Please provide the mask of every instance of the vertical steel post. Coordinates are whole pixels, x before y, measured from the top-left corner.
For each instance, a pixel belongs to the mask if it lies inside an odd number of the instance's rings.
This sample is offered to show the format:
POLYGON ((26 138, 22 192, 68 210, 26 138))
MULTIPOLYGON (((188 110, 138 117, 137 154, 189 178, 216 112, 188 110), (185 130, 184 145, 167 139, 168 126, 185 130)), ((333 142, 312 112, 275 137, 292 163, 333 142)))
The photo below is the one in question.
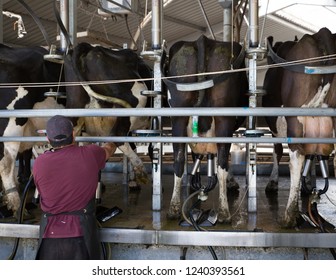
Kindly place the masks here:
POLYGON ((73 46, 76 46, 77 42, 77 0, 70 0, 69 7, 69 21, 68 23, 70 40, 71 40, 73 46))
MULTIPOLYGON (((154 61, 154 91, 161 93, 161 72, 160 65, 161 61, 162 41, 161 33, 162 25, 162 17, 163 5, 161 0, 152 0, 152 46, 154 61)), ((162 143, 153 143, 153 153, 155 158, 155 162, 152 167, 153 188, 152 207, 153 210, 161 210, 162 208, 162 153, 162 143)), ((161 94, 157 94, 154 98, 153 108, 161 108, 162 102, 161 94)), ((162 130, 161 116, 157 116, 157 120, 156 129, 160 131, 162 130)))
POLYGON ((231 42, 232 40, 232 10, 233 0, 218 0, 218 3, 222 6, 223 10, 223 41, 226 42, 231 42))
MULTIPOLYGON (((63 24, 67 31, 69 30, 69 1, 67 0, 61 0, 60 3, 60 16, 63 24)), ((65 37, 65 36, 61 31, 60 33, 60 49, 61 47, 62 51, 65 51, 67 47, 67 43, 65 37)))
MULTIPOLYGON (((62 22, 68 33, 69 34, 72 45, 75 46, 77 42, 77 0, 61 0, 60 3, 60 14, 62 22)), ((64 51, 66 51, 67 47, 67 41, 64 34, 60 31, 60 48, 64 51)))
MULTIPOLYGON (((258 0, 249 0, 249 42, 247 53, 249 72, 248 70, 249 92, 249 107, 253 108, 257 107, 258 98, 263 92, 257 89, 257 61, 264 59, 266 51, 265 49, 260 48, 259 44, 258 9, 258 0)), ((249 219, 248 226, 252 229, 254 229, 256 225, 257 199, 257 192, 256 188, 257 184, 257 143, 247 143, 247 165, 246 169, 247 173, 248 199, 248 207, 249 219)), ((247 122, 246 136, 252 136, 259 135, 256 129, 256 117, 252 116, 249 116, 247 122)))

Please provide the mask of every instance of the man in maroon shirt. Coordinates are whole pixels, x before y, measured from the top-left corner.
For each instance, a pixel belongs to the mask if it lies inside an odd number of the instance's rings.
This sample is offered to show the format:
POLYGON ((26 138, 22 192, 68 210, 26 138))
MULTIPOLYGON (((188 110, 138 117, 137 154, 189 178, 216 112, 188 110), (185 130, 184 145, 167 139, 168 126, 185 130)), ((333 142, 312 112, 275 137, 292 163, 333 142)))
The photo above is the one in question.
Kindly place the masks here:
POLYGON ((93 144, 84 146, 76 146, 72 122, 64 116, 56 115, 49 120, 46 127, 47 137, 53 149, 39 156, 35 161, 33 167, 33 175, 35 184, 40 195, 40 205, 43 212, 41 219, 39 247, 36 259, 101 259, 101 254, 95 215, 95 196, 99 175, 99 171, 105 167, 105 162, 116 150, 115 144, 109 143, 101 147, 93 144))

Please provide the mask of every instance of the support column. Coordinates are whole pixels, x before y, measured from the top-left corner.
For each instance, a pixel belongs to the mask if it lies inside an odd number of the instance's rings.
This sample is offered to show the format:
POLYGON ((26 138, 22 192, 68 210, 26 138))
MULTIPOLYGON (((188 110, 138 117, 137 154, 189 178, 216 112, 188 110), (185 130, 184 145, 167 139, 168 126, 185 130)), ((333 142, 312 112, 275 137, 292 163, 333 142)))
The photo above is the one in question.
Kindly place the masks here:
POLYGON ((69 35, 73 46, 76 46, 77 42, 77 0, 70 0, 69 7, 69 23, 68 21, 69 29, 69 35))
MULTIPOLYGON (((68 33, 70 38, 70 40, 73 46, 75 46, 77 42, 77 0, 60 0, 60 15, 62 22, 68 33)), ((60 31, 60 47, 62 51, 66 51, 67 47, 67 41, 64 34, 60 31)))
MULTIPOLYGON (((162 23, 163 1, 159 0, 152 0, 152 51, 143 51, 141 55, 153 61, 154 79, 154 87, 152 91, 147 91, 148 96, 152 96, 154 98, 153 103, 153 108, 161 108, 162 106, 161 89, 162 91, 161 78, 161 67, 160 69, 162 50, 162 37, 161 33, 162 29, 162 23)), ((162 143, 158 142, 159 143, 152 143, 153 147, 153 154, 152 173, 153 185, 152 206, 152 210, 161 210, 162 208, 162 143)), ((162 125, 161 116, 154 116, 152 119, 152 129, 159 133, 155 134, 161 136, 162 132, 162 125)), ((161 224, 155 221, 154 224, 161 224)))
MULTIPOLYGON (((249 0, 249 43, 247 51, 248 66, 249 70, 248 72, 249 90, 249 108, 256 108, 257 106, 258 97, 262 95, 262 90, 258 90, 257 85, 257 61, 264 59, 267 50, 262 48, 259 45, 258 8, 258 0, 249 0)), ((251 230, 255 229, 256 225, 257 199, 257 147, 257 143, 247 143, 247 164, 246 168, 247 176, 246 174, 248 191, 248 207, 249 219, 248 226, 251 230)), ((261 136, 263 132, 256 130, 256 117, 252 116, 248 116, 246 133, 246 137, 261 136)))

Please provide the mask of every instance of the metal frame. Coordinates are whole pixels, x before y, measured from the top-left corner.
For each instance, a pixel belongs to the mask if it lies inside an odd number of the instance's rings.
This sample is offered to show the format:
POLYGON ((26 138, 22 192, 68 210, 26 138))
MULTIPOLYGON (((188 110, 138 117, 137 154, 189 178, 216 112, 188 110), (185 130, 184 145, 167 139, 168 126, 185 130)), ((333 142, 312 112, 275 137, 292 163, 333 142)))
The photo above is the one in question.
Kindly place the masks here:
MULTIPOLYGON (((208 231, 204 232, 192 231, 178 231, 129 229, 111 228, 102 228, 99 229, 102 242, 126 244, 164 245, 185 246, 211 246, 234 247, 282 247, 305 248, 331 248, 335 247, 335 243, 336 233, 279 233, 257 232, 208 231)), ((0 237, 38 239, 39 233, 39 225, 15 224, 0 224, 0 237)))
MULTIPOLYGON (((0 118, 21 117, 50 117, 58 114, 70 117, 75 117, 118 116, 122 117, 129 116, 191 116, 195 115, 200 116, 208 116, 210 112, 208 108, 181 108, 123 108, 119 109, 48 109, 30 110, 26 109, 18 110, 0 110, 0 118)), ((147 143, 151 142, 158 143, 170 142, 171 143, 196 143, 263 143, 336 143, 335 138, 308 138, 270 137, 211 137, 207 138, 197 137, 174 137, 150 136, 142 137, 138 136, 116 137, 111 136, 101 137, 82 137, 78 136, 75 141, 84 142, 132 142, 147 143)), ((211 115, 214 116, 325 116, 336 117, 336 109, 332 108, 239 108, 223 107, 221 108, 212 108, 211 115)), ((12 141, 19 142, 47 142, 46 137, 38 136, 29 137, 17 136, 0 137, 0 142, 12 141)))

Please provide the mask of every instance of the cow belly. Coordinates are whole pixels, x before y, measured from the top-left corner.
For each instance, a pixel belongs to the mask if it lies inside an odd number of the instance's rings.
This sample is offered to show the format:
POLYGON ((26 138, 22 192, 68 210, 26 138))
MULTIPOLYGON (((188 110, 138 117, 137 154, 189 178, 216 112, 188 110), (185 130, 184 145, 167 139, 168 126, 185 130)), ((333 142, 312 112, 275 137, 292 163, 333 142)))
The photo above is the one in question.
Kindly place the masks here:
MULTIPOLYGON (((309 116, 305 117, 298 117, 299 121, 303 126, 304 132, 303 130, 304 137, 309 138, 332 138, 334 134, 333 127, 333 122, 331 117, 314 117, 309 116)), ((316 144, 305 144, 305 153, 310 154, 329 155, 333 150, 333 144, 316 144)))

